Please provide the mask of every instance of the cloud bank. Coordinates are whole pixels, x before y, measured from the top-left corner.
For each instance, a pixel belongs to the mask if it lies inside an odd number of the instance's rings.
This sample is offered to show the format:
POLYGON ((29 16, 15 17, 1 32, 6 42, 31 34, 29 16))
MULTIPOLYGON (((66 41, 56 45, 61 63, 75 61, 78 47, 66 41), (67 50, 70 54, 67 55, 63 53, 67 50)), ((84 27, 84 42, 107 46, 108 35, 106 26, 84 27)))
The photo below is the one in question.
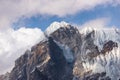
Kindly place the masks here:
POLYGON ((43 33, 40 29, 34 28, 36 29, 25 28, 21 28, 17 30, 16 31, 12 29, 9 29, 3 32, 0 32, 0 74, 3 73, 4 73, 11 70, 14 65, 14 61, 28 49, 29 49, 34 45, 40 41, 45 39, 45 37, 43 33))

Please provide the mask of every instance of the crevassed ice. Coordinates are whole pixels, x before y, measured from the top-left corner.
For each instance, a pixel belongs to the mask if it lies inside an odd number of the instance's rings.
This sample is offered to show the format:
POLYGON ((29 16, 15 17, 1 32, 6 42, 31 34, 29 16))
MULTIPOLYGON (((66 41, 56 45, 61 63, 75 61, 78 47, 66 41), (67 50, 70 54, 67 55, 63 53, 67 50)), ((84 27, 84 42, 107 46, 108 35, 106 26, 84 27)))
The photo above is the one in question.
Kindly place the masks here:
POLYGON ((55 31, 61 27, 66 27, 68 24, 69 26, 69 24, 63 21, 59 22, 54 22, 45 30, 45 34, 48 36, 55 31))

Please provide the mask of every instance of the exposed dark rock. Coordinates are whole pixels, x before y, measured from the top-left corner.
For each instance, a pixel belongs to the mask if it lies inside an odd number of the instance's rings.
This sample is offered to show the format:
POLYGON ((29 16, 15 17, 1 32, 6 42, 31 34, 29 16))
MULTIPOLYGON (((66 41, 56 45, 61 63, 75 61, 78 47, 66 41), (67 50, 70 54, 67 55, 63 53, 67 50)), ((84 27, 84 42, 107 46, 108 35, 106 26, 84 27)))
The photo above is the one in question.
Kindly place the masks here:
POLYGON ((59 48, 59 46, 53 41, 52 37, 49 37, 49 51, 51 59, 55 64, 59 64, 58 65, 63 63, 64 65, 65 63, 65 59, 64 55, 62 55, 63 52, 61 48, 59 48))
POLYGON ((56 44, 52 38, 53 37, 49 37, 48 41, 42 42, 41 42, 38 44, 32 47, 31 51, 26 51, 26 53, 20 57, 20 58, 16 60, 15 65, 15 66, 12 71, 10 75, 10 80, 72 80, 73 76, 72 73, 73 65, 72 63, 70 64, 67 63, 65 57, 64 57, 62 49, 56 44))
POLYGON ((69 46, 69 47, 75 54, 79 52, 80 52, 82 41, 81 36, 78 30, 70 25, 67 27, 62 27, 54 32, 54 33, 51 34, 51 37, 55 40, 61 43, 62 44, 69 46))
POLYGON ((118 44, 117 43, 110 40, 103 45, 103 50, 100 52, 104 54, 104 53, 109 52, 112 50, 113 50, 114 47, 118 47, 118 44))

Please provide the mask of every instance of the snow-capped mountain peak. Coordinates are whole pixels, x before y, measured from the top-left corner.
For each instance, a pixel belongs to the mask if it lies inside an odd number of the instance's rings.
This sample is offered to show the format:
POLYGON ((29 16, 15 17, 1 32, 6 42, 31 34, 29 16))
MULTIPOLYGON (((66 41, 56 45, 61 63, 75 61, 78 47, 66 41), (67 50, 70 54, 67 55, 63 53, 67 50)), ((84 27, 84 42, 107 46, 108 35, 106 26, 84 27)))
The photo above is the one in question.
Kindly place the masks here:
POLYGON ((45 34, 48 35, 49 35, 61 27, 67 27, 69 24, 66 22, 63 21, 59 22, 54 22, 45 30, 45 34))
POLYGON ((46 29, 45 34, 48 36, 46 41, 42 41, 31 48, 31 51, 27 51, 31 54, 26 54, 26 53, 16 60, 15 65, 13 69, 10 74, 10 79, 8 80, 13 80, 17 79, 22 80, 30 80, 28 79, 35 80, 119 80, 120 78, 120 30, 115 28, 106 28, 100 27, 102 28, 88 27, 80 28, 73 27, 69 24, 65 22, 54 22, 46 29), (60 73, 55 73, 58 72, 60 73))

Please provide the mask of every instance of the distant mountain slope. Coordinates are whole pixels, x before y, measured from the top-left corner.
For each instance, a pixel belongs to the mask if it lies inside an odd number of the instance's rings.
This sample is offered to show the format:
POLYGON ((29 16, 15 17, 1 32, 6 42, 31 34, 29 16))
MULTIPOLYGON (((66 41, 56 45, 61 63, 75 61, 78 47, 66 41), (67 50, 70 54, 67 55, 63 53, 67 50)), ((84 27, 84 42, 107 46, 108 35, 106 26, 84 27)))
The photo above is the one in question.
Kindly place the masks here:
POLYGON ((15 65, 11 72, 9 76, 9 80, 119 80, 120 78, 120 31, 119 29, 109 28, 101 28, 97 29, 97 28, 88 27, 80 29, 76 27, 74 27, 67 23, 63 22, 59 23, 55 22, 48 27, 45 32, 45 35, 47 39, 40 42, 36 45, 31 48, 31 50, 27 50, 24 55, 20 57, 15 61, 15 65))

